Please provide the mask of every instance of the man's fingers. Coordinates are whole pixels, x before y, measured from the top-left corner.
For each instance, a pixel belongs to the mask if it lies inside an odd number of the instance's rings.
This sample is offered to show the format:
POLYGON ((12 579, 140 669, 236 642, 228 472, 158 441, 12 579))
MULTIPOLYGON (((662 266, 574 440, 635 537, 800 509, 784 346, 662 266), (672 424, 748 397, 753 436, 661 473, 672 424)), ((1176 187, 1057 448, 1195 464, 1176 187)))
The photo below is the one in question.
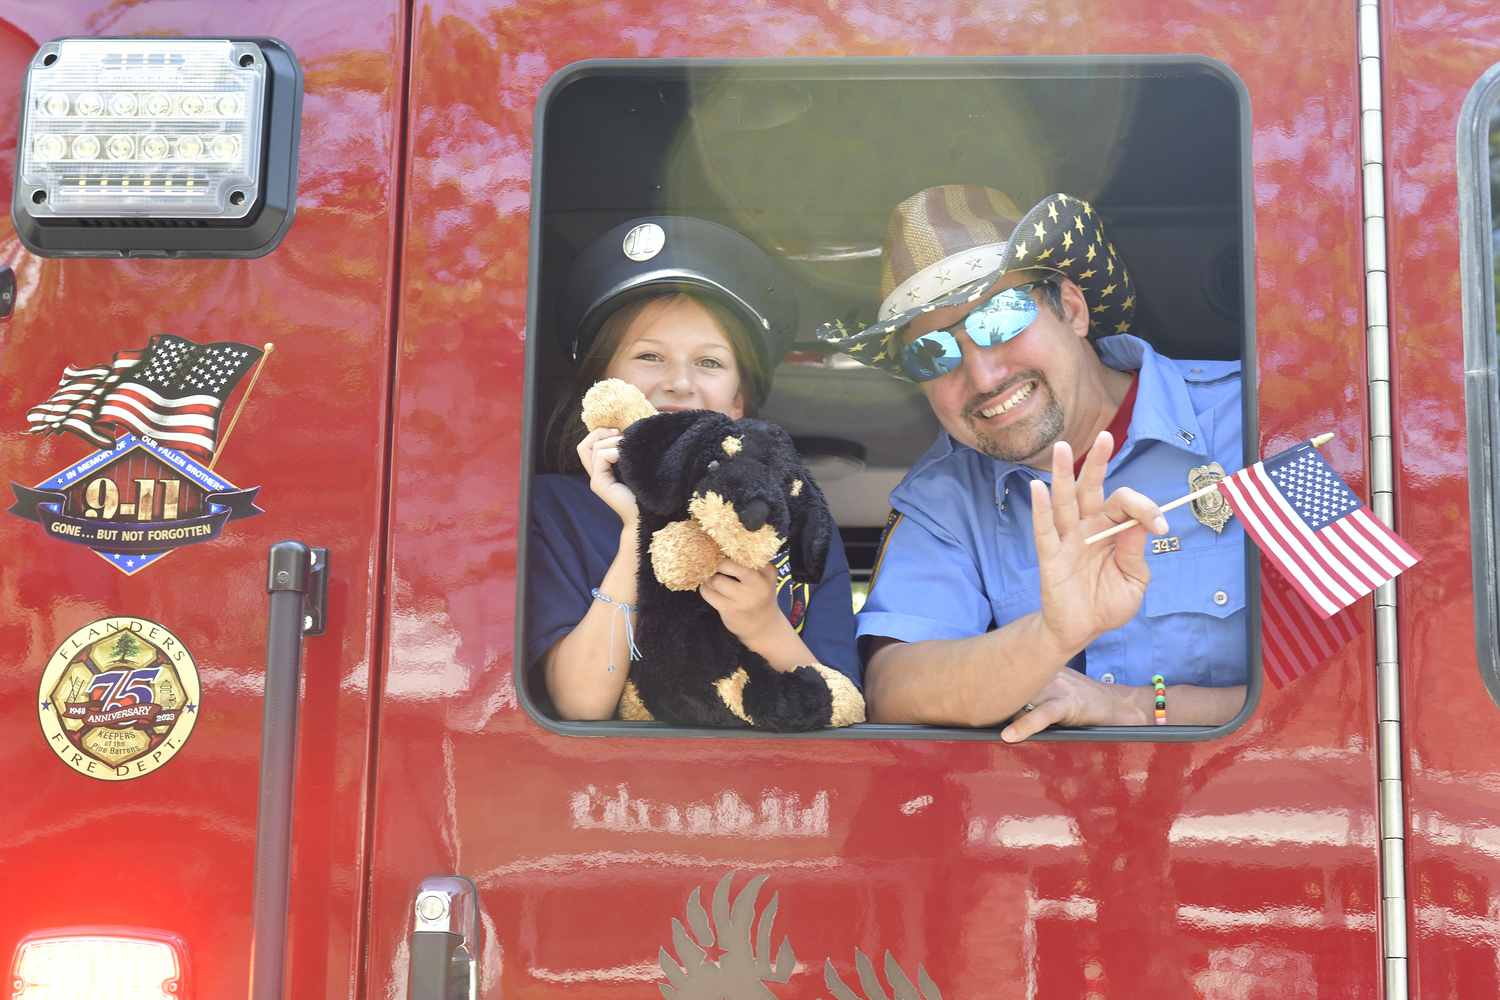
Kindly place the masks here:
POLYGON ((1148 535, 1144 526, 1137 525, 1125 530, 1110 540, 1114 546, 1113 556, 1116 566, 1123 575, 1137 581, 1143 589, 1150 580, 1150 571, 1145 554, 1145 545, 1148 535))
POLYGON ((1019 742, 1062 720, 1066 712, 1066 702, 1062 699, 1052 699, 1036 705, 1033 711, 1020 713, 1001 733, 1002 739, 1007 742, 1019 742))
POLYGON ((1142 494, 1128 487, 1122 487, 1111 494, 1104 506, 1104 511, 1111 521, 1119 523, 1132 519, 1137 519, 1153 533, 1164 536, 1169 530, 1165 515, 1156 503, 1142 494))
POLYGON ((1032 480, 1029 485, 1031 493, 1034 540, 1039 560, 1044 561, 1053 558, 1060 547, 1060 542, 1054 522, 1051 497, 1045 483, 1039 480, 1032 480))
POLYGON ((1108 463, 1114 450, 1113 436, 1107 431, 1101 431, 1088 451, 1076 485, 1077 502, 1081 518, 1089 518, 1101 512, 1104 507, 1103 484, 1108 463))
POLYGON ((1073 531, 1078 524, 1079 514, 1073 471, 1073 458, 1070 445, 1065 441, 1058 441, 1053 447, 1051 496, 1053 512, 1052 519, 1059 537, 1073 531))

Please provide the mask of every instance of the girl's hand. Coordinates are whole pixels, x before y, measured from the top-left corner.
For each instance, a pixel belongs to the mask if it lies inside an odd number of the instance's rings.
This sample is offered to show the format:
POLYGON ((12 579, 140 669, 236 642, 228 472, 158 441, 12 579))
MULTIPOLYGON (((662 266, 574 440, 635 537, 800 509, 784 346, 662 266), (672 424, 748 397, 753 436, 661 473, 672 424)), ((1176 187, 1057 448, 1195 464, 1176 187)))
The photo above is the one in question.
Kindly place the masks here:
POLYGON ((776 601, 777 583, 777 569, 772 563, 758 570, 747 569, 726 558, 719 563, 716 575, 699 587, 699 593, 720 615, 725 626, 748 648, 756 649, 759 641, 779 627, 790 628, 776 601))
POLYGON ((638 508, 633 492, 616 478, 614 467, 619 458, 619 446, 623 436, 621 430, 609 428, 598 428, 587 435, 577 446, 577 452, 590 481, 590 488, 620 517, 627 527, 633 525, 638 520, 638 508))

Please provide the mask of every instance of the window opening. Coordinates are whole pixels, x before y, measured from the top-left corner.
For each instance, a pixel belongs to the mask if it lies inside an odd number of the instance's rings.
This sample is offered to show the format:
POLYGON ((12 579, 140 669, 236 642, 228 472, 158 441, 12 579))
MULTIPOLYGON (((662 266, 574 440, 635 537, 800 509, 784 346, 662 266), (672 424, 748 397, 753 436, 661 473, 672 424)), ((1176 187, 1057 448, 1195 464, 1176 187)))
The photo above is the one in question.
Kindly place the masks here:
POLYGON ((1500 326, 1500 196, 1500 64, 1487 71, 1472 88, 1461 111, 1457 143, 1462 301, 1464 322, 1466 410, 1468 433, 1476 650, 1481 677, 1494 701, 1500 706, 1500 527, 1496 526, 1497 500, 1500 496, 1500 470, 1494 458, 1500 426, 1500 377, 1497 373, 1497 330, 1500 326))
MULTIPOLYGON (((1140 291, 1136 326, 1166 358, 1224 360, 1253 357, 1249 98, 1237 77, 1221 64, 1203 57, 1029 58, 676 61, 590 61, 560 70, 539 98, 534 166, 523 511, 529 511, 531 476, 555 470, 545 438, 548 419, 572 370, 567 350, 555 334, 561 285, 573 260, 599 236, 623 222, 650 215, 688 215, 727 225, 772 256, 797 293, 800 321, 794 345, 778 366, 763 415, 790 432, 835 512, 858 601, 866 590, 889 508, 886 498, 940 429, 920 389, 829 351, 812 332, 836 316, 873 323, 878 302, 880 250, 893 206, 907 196, 940 183, 992 184, 1001 176, 1022 210, 1056 190, 1087 198, 1097 209, 1140 291)), ((552 718, 541 686, 526 664, 524 554, 517 619, 516 683, 524 706, 543 726, 565 734, 685 733, 659 724, 575 723, 552 718)), ((1165 733, 1146 727, 1046 731, 1044 739, 1200 739, 1230 731, 1249 717, 1260 687, 1258 630, 1247 626, 1250 685, 1245 709, 1225 727, 1165 733)), ((998 740, 1000 730, 866 725, 807 734, 813 738, 889 737, 998 740)), ((1246 564, 1241 592, 1247 621, 1259 621, 1259 567, 1246 564)), ((1253 369, 1242 374, 1244 439, 1256 441, 1253 369)), ((688 730, 703 735, 766 735, 738 730, 688 730)))

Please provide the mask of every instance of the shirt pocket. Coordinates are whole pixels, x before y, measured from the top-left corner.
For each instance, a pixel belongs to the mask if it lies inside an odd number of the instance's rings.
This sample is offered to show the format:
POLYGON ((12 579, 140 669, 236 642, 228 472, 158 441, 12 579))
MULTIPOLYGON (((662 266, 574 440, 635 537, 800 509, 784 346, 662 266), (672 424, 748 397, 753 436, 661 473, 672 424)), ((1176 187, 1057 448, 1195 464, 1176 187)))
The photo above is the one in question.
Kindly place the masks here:
POLYGON ((1034 567, 1013 567, 1006 570, 1004 577, 1005 592, 990 598, 992 617, 991 629, 1002 627, 1028 614, 1041 611, 1039 570, 1034 567))
POLYGON ((1206 686, 1226 686, 1246 683, 1248 655, 1244 551, 1242 543, 1169 553, 1147 560, 1152 573, 1142 608, 1149 620, 1153 659, 1159 665, 1170 665, 1169 681, 1206 686))

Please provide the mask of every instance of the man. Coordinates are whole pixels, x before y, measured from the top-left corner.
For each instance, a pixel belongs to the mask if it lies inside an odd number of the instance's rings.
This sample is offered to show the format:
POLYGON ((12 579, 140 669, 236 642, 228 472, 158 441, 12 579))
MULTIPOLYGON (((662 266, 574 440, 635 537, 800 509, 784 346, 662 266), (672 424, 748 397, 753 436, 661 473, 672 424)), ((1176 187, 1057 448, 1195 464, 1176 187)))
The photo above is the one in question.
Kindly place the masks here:
POLYGON ((854 335, 833 322, 819 336, 858 360, 920 384, 944 430, 891 496, 893 510, 857 630, 866 656, 866 695, 871 721, 986 726, 1012 719, 1001 735, 1014 742, 1050 726, 1145 725, 1163 721, 1151 678, 1163 675, 1167 724, 1208 725, 1229 721, 1243 705, 1247 672, 1243 531, 1216 493, 1173 512, 1170 524, 1157 506, 1243 464, 1239 363, 1167 360, 1126 332, 1134 312, 1135 290, 1088 203, 1064 194, 1050 196, 1023 215, 1001 192, 980 186, 943 186, 921 192, 896 207, 883 251, 882 302, 876 324, 854 335), (1143 524, 1088 545, 1085 538, 1133 517, 1143 524))

